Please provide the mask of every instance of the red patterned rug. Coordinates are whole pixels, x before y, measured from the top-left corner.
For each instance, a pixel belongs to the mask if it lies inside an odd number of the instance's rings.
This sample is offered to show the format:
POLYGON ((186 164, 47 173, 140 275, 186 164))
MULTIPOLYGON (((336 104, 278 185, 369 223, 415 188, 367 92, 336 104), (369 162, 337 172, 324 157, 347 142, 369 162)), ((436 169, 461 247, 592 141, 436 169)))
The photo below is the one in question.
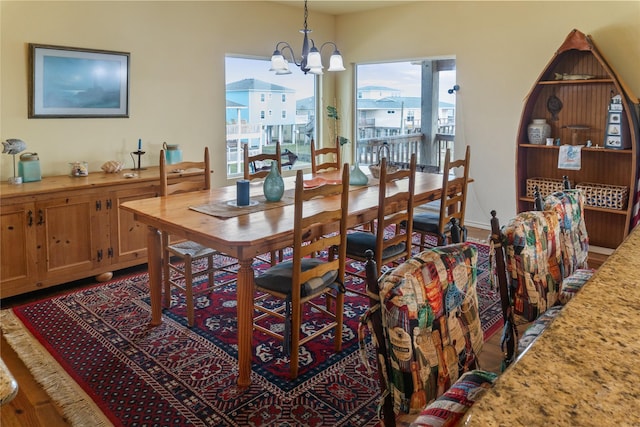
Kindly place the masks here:
MULTIPOLYGON (((171 310, 166 310, 161 326, 149 328, 150 311, 147 273, 132 275, 70 293, 2 311, 2 332, 35 376, 64 409, 71 422, 85 425, 168 426, 194 425, 209 426, 376 426, 379 394, 375 373, 369 374, 360 361, 356 332, 359 318, 368 305, 363 298, 349 293, 346 298, 343 352, 333 353, 332 335, 306 344, 300 358, 300 376, 294 381, 288 380, 288 358, 283 354, 281 343, 269 337, 254 334, 255 347, 251 386, 244 389, 237 387, 237 358, 235 284, 198 298, 195 328, 186 328, 184 301, 174 295, 171 310)), ((489 321, 484 334, 497 329, 495 319, 487 319, 483 312, 492 312, 496 293, 487 287, 488 269, 488 247, 480 245, 478 294, 483 321, 489 321)), ((313 322, 315 313, 310 313, 307 322, 313 322)), ((361 268, 355 262, 350 268, 361 268)))

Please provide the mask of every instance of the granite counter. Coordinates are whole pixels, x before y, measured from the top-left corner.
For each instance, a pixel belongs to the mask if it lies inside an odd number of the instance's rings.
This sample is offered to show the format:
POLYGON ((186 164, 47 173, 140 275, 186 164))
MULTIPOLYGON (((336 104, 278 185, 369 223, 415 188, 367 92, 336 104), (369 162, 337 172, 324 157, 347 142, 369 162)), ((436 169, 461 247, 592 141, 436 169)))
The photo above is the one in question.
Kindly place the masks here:
POLYGON ((459 425, 472 426, 640 426, 640 290, 640 228, 636 228, 623 243, 608 259, 578 294, 569 302, 551 325, 521 357, 499 377, 494 387, 478 400, 459 425))

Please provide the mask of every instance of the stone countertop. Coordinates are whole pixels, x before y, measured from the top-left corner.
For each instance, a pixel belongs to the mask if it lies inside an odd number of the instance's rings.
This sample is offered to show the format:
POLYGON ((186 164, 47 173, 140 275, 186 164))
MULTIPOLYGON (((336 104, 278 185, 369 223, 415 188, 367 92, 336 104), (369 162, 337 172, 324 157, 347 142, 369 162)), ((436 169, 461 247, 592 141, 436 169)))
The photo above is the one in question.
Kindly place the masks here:
POLYGON ((640 426, 640 387, 638 383, 640 376, 640 228, 636 228, 623 243, 608 259, 584 287, 566 306, 550 326, 522 356, 499 377, 494 387, 473 405, 459 425, 470 426, 640 426))

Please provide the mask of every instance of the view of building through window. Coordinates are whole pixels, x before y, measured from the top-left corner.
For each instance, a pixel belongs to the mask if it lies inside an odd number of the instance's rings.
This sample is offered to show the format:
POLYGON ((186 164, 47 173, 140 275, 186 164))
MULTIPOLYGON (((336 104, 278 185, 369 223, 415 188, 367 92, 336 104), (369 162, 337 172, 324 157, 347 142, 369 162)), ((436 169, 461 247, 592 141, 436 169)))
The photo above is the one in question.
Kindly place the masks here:
MULTIPOLYGON (((380 146, 386 142, 394 153, 403 153, 404 157, 392 159, 405 162, 413 151, 418 153, 418 163, 439 166, 447 147, 452 148, 455 131, 455 92, 451 91, 456 81, 455 59, 424 60, 356 65, 356 100, 355 153, 360 164, 377 163, 380 146)), ((277 75, 269 70, 271 61, 227 56, 225 65, 226 87, 226 139, 227 177, 239 176, 243 169, 243 144, 248 144, 251 154, 263 152, 275 152, 275 143, 279 140, 283 154, 288 150, 298 156, 293 168, 308 166, 310 162, 310 140, 316 137, 316 81, 314 75, 296 72, 286 75, 277 75)), ((350 117, 344 111, 340 111, 341 118, 350 117)))
POLYGON ((315 76, 294 71, 287 75, 277 75, 269 70, 271 61, 227 56, 225 62, 226 96, 226 139, 227 177, 234 177, 240 175, 243 169, 243 144, 248 144, 252 155, 264 152, 275 152, 275 143, 279 140, 283 154, 289 150, 299 157, 293 167, 298 167, 310 164, 310 141, 316 134, 315 124, 316 112, 315 89, 315 76))
POLYGON ((440 152, 447 147, 451 148, 455 129, 455 93, 449 93, 456 80, 455 59, 433 60, 421 60, 357 65, 356 70, 357 91, 356 96, 356 151, 359 163, 364 164, 378 161, 378 153, 380 146, 386 142, 395 153, 403 153, 403 157, 393 159, 406 162, 412 152, 417 151, 419 163, 430 165, 439 165, 440 152))

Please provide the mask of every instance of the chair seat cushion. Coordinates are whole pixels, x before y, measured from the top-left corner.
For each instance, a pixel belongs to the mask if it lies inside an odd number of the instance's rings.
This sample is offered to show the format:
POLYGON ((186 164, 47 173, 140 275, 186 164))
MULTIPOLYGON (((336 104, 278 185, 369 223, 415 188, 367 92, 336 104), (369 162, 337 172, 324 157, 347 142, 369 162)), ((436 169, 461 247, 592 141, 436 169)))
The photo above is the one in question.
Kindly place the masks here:
POLYGON ((473 404, 487 389, 491 388, 498 376, 497 374, 491 372, 479 370, 474 370, 464 373, 444 394, 424 408, 419 415, 410 426, 412 427, 425 426, 435 427, 454 426, 464 415, 473 404))
MULTIPOLYGON (((258 287, 288 295, 291 294, 292 284, 293 261, 289 260, 278 264, 270 268, 260 275, 255 278, 255 282, 258 287)), ((305 297, 316 293, 335 283, 339 271, 333 270, 326 273, 321 277, 315 277, 305 283, 301 289, 301 297, 305 297)), ((326 261, 316 258, 306 258, 302 260, 302 271, 306 271, 326 261)))
MULTIPOLYGON (((424 213, 416 214, 413 218, 413 230, 416 231, 430 233, 435 234, 439 234, 439 222, 440 218, 438 213, 426 212, 424 213)), ((447 222, 444 228, 445 233, 449 231, 451 227, 451 223, 447 222)))
POLYGON ((561 285, 559 297, 559 302, 564 305, 570 301, 573 297, 584 285, 594 274, 594 270, 588 269, 577 269, 572 275, 564 279, 561 285))
MULTIPOLYGON (((366 232, 355 232, 347 235, 347 256, 353 256, 361 258, 366 258, 365 252, 370 249, 375 252, 376 242, 376 238, 375 234, 366 232)), ((406 246, 404 242, 402 242, 396 245, 388 247, 383 251, 382 258, 383 260, 401 253, 405 251, 406 246)))
POLYGON ((169 245, 168 249, 175 254, 183 257, 189 254, 193 259, 197 258, 212 255, 217 253, 217 251, 199 244, 195 242, 191 241, 185 241, 170 245, 169 245))

